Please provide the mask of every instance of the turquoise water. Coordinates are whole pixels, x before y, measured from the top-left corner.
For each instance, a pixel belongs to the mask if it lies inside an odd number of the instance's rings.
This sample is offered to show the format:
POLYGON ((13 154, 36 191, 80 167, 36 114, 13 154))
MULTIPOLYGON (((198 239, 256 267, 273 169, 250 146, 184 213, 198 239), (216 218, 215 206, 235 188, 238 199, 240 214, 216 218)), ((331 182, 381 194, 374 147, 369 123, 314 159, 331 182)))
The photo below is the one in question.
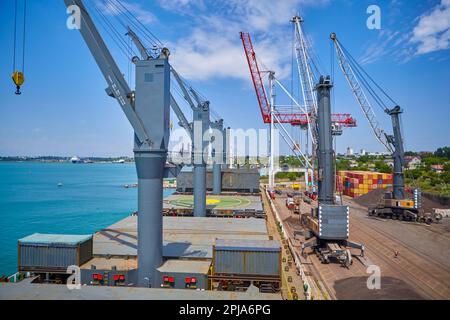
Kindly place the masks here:
MULTIPOLYGON (((137 178, 134 164, 105 164, 35 163, 30 162, 18 163, 0 163, 0 275, 8 275, 17 272, 17 240, 28 235, 35 233, 78 234, 90 234, 108 226, 129 215, 137 210, 137 188, 124 189, 122 185, 137 183, 137 178), (64 185, 58 188, 59 183, 64 185)), ((165 190, 165 195, 171 194, 171 190, 165 190)))

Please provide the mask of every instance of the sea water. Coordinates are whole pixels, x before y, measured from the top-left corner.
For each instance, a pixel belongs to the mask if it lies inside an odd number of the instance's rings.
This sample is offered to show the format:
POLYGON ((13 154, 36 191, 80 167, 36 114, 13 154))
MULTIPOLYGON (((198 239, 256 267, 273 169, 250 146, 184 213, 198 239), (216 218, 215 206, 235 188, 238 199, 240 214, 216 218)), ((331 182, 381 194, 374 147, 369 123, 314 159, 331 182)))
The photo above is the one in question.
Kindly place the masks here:
MULTIPOLYGON (((137 188, 124 188, 124 185, 131 185, 137 183, 136 170, 134 164, 81 164, 59 163, 21 162, 0 162, 0 275, 9 275, 17 272, 17 240, 34 233, 77 234, 91 234, 112 224, 124 218, 137 210, 137 188)), ((170 195, 174 190, 164 190, 164 196, 170 195)))

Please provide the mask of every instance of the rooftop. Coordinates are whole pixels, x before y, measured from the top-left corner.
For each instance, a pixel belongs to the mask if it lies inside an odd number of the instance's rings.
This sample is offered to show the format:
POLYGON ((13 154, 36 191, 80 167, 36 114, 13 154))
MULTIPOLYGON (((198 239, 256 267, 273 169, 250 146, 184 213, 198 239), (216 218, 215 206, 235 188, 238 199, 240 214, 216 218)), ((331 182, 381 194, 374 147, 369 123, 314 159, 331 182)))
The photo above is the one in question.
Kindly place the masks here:
POLYGON ((211 264, 210 260, 206 261, 188 260, 167 260, 158 270, 159 272, 164 273, 180 273, 201 274, 208 274, 211 264))
POLYGON ((122 258, 112 258, 108 259, 106 258, 101 257, 97 258, 94 258, 88 261, 88 262, 81 266, 81 269, 90 269, 93 264, 97 269, 102 270, 110 270, 114 266, 120 271, 137 269, 137 258, 124 259, 122 258))
MULTIPOLYGON (((269 240, 265 219, 249 218, 244 219, 226 218, 171 217, 163 217, 164 240, 163 255, 167 258, 195 258, 212 259, 212 247, 217 239, 269 240)), ((137 216, 130 216, 94 234, 93 249, 95 256, 137 256, 137 216)))
POLYGON ((72 245, 74 246, 84 242, 91 239, 93 235, 75 235, 53 234, 42 234, 36 233, 18 240, 22 244, 59 244, 72 245))
POLYGON ((279 242, 274 240, 263 240, 263 241, 231 239, 218 239, 216 241, 215 248, 218 250, 234 250, 257 251, 273 251, 278 252, 281 250, 281 246, 279 242))

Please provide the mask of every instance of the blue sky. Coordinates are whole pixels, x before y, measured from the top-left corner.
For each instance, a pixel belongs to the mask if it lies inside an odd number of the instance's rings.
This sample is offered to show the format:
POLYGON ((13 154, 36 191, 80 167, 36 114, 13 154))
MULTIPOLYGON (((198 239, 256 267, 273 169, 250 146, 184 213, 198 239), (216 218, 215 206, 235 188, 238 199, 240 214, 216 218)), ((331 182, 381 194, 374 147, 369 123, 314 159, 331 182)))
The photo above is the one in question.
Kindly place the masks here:
MULTIPOLYGON (((213 110, 224 118, 228 125, 237 128, 264 128, 239 36, 239 31, 246 31, 252 34, 258 56, 268 68, 275 70, 286 86, 290 89, 292 25, 288 21, 299 11, 305 20, 305 29, 321 61, 324 73, 331 73, 331 51, 329 34, 333 31, 370 74, 385 88, 405 110, 403 117, 404 131, 407 150, 434 150, 440 146, 449 145, 449 122, 450 92, 447 79, 450 72, 449 46, 450 36, 450 0, 425 0, 421 1, 399 0, 369 1, 333 0, 232 0, 226 1, 208 0, 121 0, 172 51, 171 61, 175 68, 210 100, 213 110), (367 7, 376 3, 381 9, 381 30, 370 30, 366 27, 367 7)), ((2 0, 0 4, 0 39, 2 46, 0 53, 0 155, 50 155, 111 156, 132 154, 132 130, 116 102, 105 94, 106 83, 78 32, 66 29, 67 14, 62 0, 28 0, 26 80, 22 96, 15 96, 10 75, 12 71, 14 0, 2 0)), ((334 112, 350 112, 358 121, 358 128, 347 130, 337 143, 339 152, 350 146, 356 150, 383 151, 371 132, 340 71, 335 64, 334 112)), ((128 62, 111 40, 101 29, 114 56, 126 75, 128 71, 128 62)), ((390 119, 378 111, 379 121, 390 132, 390 119)), ((97 0, 85 0, 89 6, 97 0)))

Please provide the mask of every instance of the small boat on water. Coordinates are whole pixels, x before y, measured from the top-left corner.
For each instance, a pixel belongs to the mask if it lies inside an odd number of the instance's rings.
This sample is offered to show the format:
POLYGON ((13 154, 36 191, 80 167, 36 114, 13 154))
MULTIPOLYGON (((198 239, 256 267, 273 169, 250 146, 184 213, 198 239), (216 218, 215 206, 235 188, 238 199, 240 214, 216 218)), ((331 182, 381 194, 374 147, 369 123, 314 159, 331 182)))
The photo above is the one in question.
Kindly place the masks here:
POLYGON ((82 163, 82 161, 79 157, 75 156, 76 157, 72 157, 70 160, 70 162, 74 164, 78 164, 82 163))
POLYGON ((58 183, 58 187, 63 187, 63 184, 62 183, 58 183))

